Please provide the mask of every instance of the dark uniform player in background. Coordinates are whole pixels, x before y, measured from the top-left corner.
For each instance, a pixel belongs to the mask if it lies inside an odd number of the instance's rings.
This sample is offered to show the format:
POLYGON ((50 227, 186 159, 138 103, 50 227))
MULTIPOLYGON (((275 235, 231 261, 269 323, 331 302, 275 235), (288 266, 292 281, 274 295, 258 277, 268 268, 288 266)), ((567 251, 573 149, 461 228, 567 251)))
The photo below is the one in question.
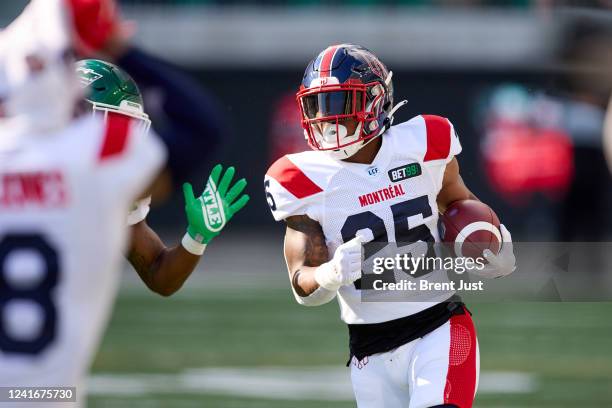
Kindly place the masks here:
POLYGON ((142 95, 147 113, 152 120, 152 127, 165 143, 169 152, 166 185, 160 186, 154 193, 154 202, 158 198, 164 198, 173 188, 191 177, 195 172, 209 166, 211 158, 229 132, 228 122, 215 97, 204 88, 201 83, 175 66, 143 50, 131 42, 135 30, 132 26, 124 24, 124 28, 120 30, 111 47, 107 47, 101 56, 103 60, 112 62, 123 69, 137 83, 142 95))
MULTIPOLYGON (((244 207, 249 199, 248 195, 240 196, 247 184, 245 179, 238 180, 230 189, 230 184, 235 172, 234 168, 230 167, 221 178, 222 166, 218 164, 213 170, 206 184, 204 193, 198 198, 194 197, 192 187, 188 182, 184 186, 185 210, 187 215, 188 229, 180 244, 171 248, 166 247, 158 235, 148 225, 146 220, 151 200, 150 196, 137 200, 128 216, 127 223, 131 228, 131 241, 128 253, 128 259, 146 285, 153 291, 165 296, 171 295, 178 290, 193 271, 210 240, 218 234, 235 213, 244 207)), ((86 97, 94 112, 107 116, 111 115, 124 117, 142 121, 147 129, 152 124, 144 110, 142 97, 137 85, 131 77, 116 65, 96 59, 78 61, 77 68, 79 78, 86 91, 86 97)))

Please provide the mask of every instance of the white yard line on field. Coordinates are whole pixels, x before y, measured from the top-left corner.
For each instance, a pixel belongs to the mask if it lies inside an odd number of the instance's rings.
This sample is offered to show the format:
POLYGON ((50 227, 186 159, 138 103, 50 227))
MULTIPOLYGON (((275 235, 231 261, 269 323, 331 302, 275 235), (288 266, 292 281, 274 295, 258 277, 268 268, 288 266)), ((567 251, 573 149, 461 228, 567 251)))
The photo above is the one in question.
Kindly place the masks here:
MULTIPOLYGON (((215 367, 187 370, 177 374, 96 374, 90 377, 88 389, 90 395, 140 396, 151 394, 173 394, 180 393, 225 395, 267 399, 341 401, 353 400, 353 395, 348 370, 334 366, 319 366, 315 367, 215 367)), ((537 380, 533 374, 521 372, 500 372, 487 371, 481 372, 478 393, 510 394, 522 394, 535 392, 537 388, 537 380)))

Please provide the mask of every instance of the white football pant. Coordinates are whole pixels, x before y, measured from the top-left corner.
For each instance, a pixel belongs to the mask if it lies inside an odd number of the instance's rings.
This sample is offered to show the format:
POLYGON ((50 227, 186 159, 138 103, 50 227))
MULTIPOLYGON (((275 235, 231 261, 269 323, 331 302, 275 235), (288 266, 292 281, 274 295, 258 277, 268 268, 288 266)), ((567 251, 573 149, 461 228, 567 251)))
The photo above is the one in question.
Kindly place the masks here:
POLYGON ((354 357, 351 362, 351 378, 358 408, 425 408, 443 405, 470 408, 474 398, 478 382, 479 368, 479 351, 475 328, 468 312, 462 315, 456 315, 443 325, 423 337, 388 352, 376 354, 359 361, 354 357))

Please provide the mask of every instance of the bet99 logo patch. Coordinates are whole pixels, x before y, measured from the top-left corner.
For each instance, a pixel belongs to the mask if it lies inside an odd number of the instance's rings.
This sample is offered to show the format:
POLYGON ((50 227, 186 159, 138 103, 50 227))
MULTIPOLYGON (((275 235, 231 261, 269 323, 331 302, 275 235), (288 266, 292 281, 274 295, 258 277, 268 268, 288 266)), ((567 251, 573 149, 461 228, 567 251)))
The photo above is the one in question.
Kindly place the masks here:
POLYGON ((388 172, 389 179, 393 182, 398 182, 403 180, 421 175, 422 173, 421 167, 419 163, 412 163, 405 165, 391 169, 388 172))

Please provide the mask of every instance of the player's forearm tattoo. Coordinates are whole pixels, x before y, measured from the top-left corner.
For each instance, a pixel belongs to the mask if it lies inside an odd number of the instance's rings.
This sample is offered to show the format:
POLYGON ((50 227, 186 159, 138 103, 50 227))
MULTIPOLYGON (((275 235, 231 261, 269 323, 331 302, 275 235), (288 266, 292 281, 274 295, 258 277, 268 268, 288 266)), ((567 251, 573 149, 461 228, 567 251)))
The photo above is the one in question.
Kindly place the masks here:
POLYGON ((328 261, 329 257, 324 235, 320 224, 306 216, 293 216, 286 219, 287 227, 306 235, 303 251, 304 259, 303 266, 318 266, 328 261))

